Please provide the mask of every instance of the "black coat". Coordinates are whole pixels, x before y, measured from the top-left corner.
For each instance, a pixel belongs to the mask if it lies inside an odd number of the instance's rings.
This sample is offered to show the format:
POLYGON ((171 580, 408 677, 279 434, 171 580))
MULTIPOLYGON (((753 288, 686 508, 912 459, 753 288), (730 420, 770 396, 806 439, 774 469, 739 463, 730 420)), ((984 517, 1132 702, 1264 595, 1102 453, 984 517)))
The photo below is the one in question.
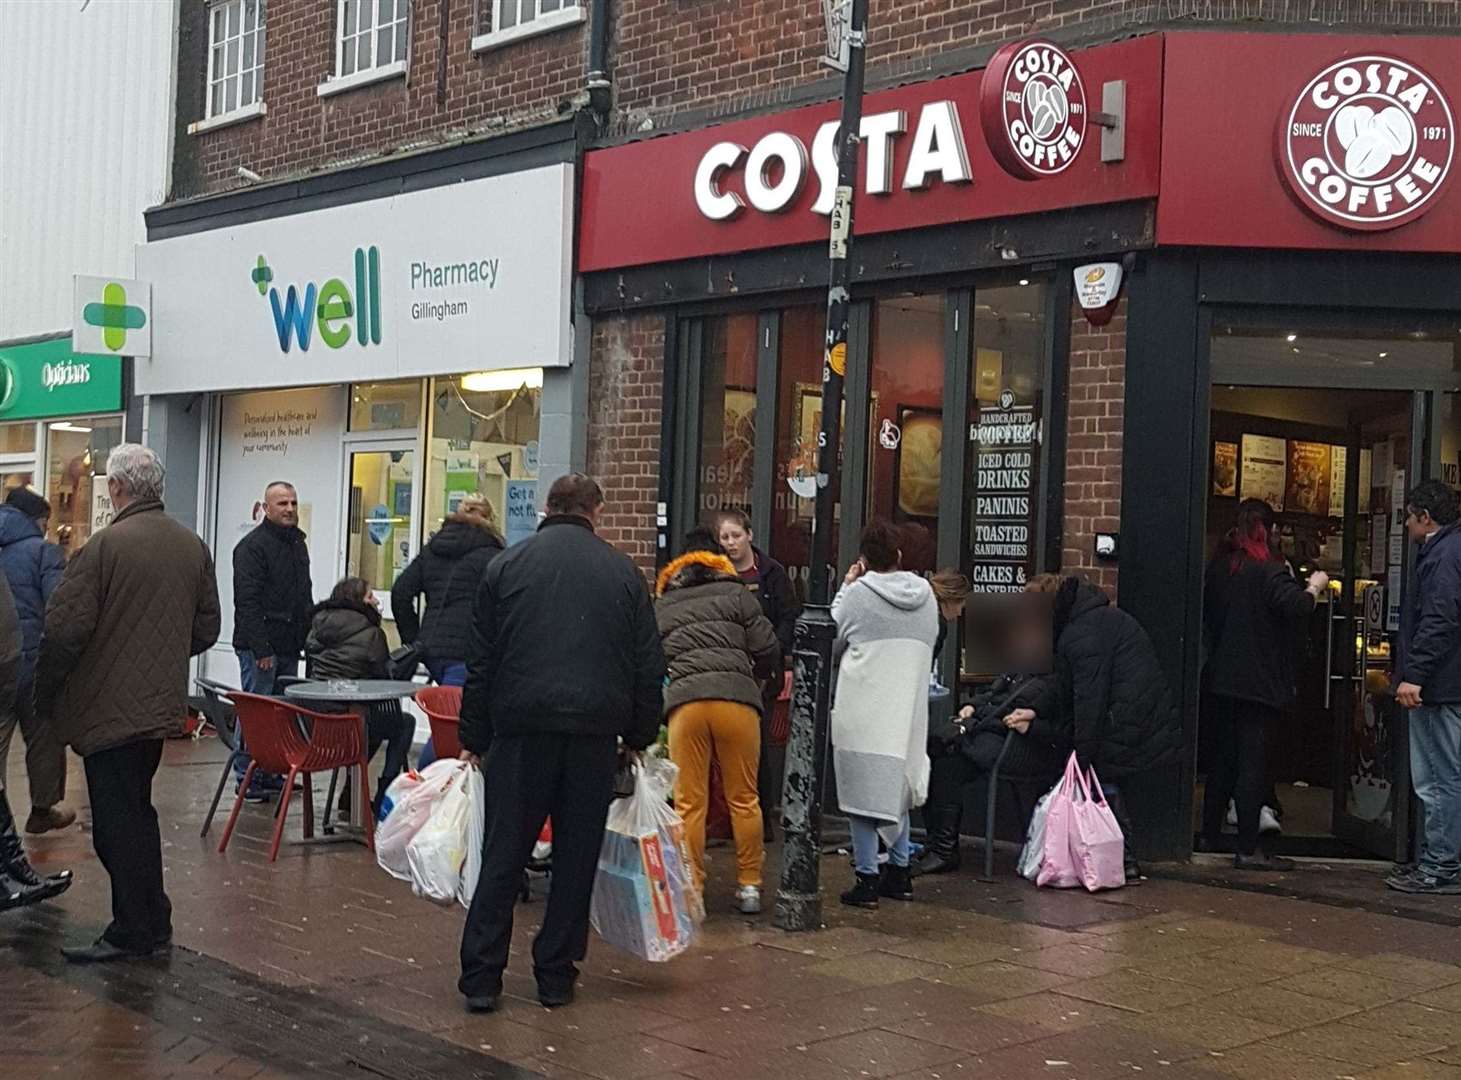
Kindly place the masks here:
POLYGON ((1409 682, 1421 687, 1422 703, 1428 706, 1461 703, 1461 523, 1452 523, 1431 536, 1421 547, 1416 559, 1414 584, 1402 613, 1400 636, 1401 647, 1397 681, 1409 682))
POLYGON ((1224 546, 1209 564, 1205 575, 1204 618, 1209 659, 1204 673, 1206 693, 1259 704, 1281 711, 1295 699, 1295 657, 1302 619, 1314 612, 1316 599, 1299 584, 1283 561, 1258 562, 1243 555, 1234 571, 1231 552, 1224 546))
POLYGON ((328 600, 315 607, 306 644, 311 676, 317 680, 387 678, 389 650, 379 611, 368 604, 328 600))
POLYGON ((969 704, 974 710, 973 718, 961 724, 956 720, 948 720, 931 740, 930 755, 958 752, 984 771, 989 771, 1003 749, 1006 738, 1012 736, 1009 749, 1000 765, 1001 776, 1043 781, 1058 774, 1069 751, 1058 728, 1049 717, 1038 714, 1025 735, 1014 733, 1004 725, 1004 718, 1018 708, 1037 708, 1046 692, 1049 676, 1006 673, 976 692, 969 704))
POLYGON ((423 657, 449 663, 465 660, 470 646, 471 608, 482 573, 491 559, 505 547, 495 530, 463 515, 451 515, 396 581, 391 590, 391 609, 403 644, 417 644, 423 657), (471 568, 454 586, 455 574, 465 564, 471 568), (425 616, 418 616, 417 601, 425 596, 425 616))
POLYGON ((234 608, 233 647, 251 651, 257 659, 270 656, 298 657, 310 628, 313 599, 306 535, 296 527, 280 527, 266 519, 241 539, 233 550, 234 608))
POLYGON ((483 754, 494 737, 548 733, 622 737, 631 748, 642 749, 655 741, 659 731, 666 666, 647 585, 631 560, 595 535, 585 518, 552 515, 533 537, 516 544, 491 562, 476 595, 473 640, 461 712, 460 737, 464 748, 483 754))
POLYGON ((1055 675, 1035 711, 1051 720, 1055 743, 1065 753, 1074 748, 1082 764, 1095 766, 1100 777, 1111 779, 1170 765, 1181 759, 1184 740, 1180 717, 1150 638, 1131 615, 1111 605, 1105 593, 1092 585, 1068 579, 1057 596, 1055 608, 1055 675))
POLYGON ((763 613, 770 622, 781 646, 783 657, 789 657, 792 650, 796 620, 801 610, 790 578, 782 564, 759 550, 753 548, 759 572, 759 580, 750 586, 760 604, 763 613))

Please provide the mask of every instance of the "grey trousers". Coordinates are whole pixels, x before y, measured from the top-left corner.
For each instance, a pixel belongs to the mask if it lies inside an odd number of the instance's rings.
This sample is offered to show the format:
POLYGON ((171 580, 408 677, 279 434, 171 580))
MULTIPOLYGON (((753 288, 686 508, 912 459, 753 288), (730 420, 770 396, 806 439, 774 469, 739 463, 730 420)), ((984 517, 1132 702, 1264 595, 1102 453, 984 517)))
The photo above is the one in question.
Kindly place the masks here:
POLYGON ((16 662, 0 665, 0 686, 16 688, 10 694, 0 690, 0 787, 4 786, 11 741, 16 728, 20 730, 26 746, 26 764, 32 808, 47 809, 61 802, 65 795, 66 765, 65 747, 55 739, 50 726, 39 722, 34 712, 32 683, 28 680, 18 688, 14 686, 20 664, 16 662))

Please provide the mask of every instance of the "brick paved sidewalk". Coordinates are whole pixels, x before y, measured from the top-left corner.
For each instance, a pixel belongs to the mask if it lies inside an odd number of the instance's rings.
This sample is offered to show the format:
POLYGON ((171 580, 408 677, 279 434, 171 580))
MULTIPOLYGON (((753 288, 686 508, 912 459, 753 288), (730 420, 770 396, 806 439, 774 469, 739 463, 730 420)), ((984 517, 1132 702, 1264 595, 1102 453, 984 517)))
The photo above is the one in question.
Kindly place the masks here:
POLYGON ((597 942, 592 948, 577 1006, 552 1013, 535 1005, 524 949, 543 905, 522 906, 504 1012, 488 1017, 464 1016, 453 982, 462 911, 417 900, 357 847, 286 848, 272 868, 265 859, 270 808, 249 806, 227 857, 196 835, 221 761, 213 743, 170 744, 157 786, 179 947, 172 959, 110 973, 68 970, 53 957, 62 935, 94 935, 106 912, 105 880, 80 829, 33 845, 38 864, 74 866, 79 882, 60 904, 0 917, 1 1075, 239 1075, 518 1076, 520 1070, 568 1079, 908 1077, 1093 1078, 1124 1076, 1461 1079, 1461 900, 1431 900, 1404 909, 1390 904, 1374 871, 1312 868, 1275 883, 1232 880, 1242 891, 1159 877, 1141 886, 1098 896, 1033 889, 1003 870, 996 884, 982 885, 966 873, 919 883, 919 900, 873 913, 845 911, 831 899, 844 884, 845 861, 827 859, 828 931, 794 938, 731 912, 728 849, 713 850, 711 911, 700 947, 668 965, 644 964, 597 942))

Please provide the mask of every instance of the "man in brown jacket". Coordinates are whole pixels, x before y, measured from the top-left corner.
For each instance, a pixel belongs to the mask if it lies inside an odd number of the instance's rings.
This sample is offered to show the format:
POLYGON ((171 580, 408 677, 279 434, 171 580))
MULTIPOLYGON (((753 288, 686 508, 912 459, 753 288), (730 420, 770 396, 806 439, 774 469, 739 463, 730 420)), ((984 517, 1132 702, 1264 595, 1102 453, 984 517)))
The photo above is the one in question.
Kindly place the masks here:
POLYGON ((213 560, 201 538, 166 514, 161 500, 164 470, 155 452, 138 444, 119 444, 107 459, 107 485, 116 514, 111 525, 94 535, 71 560, 49 604, 36 674, 36 712, 84 761, 92 813, 94 846, 111 878, 113 921, 93 944, 62 950, 70 962, 97 962, 146 956, 171 945, 171 904, 164 892, 160 832, 150 793, 166 735, 177 729, 185 710, 189 659, 213 645, 220 633, 220 613, 213 560))

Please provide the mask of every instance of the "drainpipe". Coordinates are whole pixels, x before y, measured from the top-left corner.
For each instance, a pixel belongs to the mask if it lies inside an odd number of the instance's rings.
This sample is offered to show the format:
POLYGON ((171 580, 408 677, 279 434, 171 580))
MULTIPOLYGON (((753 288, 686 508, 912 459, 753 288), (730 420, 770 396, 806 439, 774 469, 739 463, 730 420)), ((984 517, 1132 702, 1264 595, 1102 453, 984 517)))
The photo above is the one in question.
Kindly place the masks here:
POLYGON ((590 45, 587 84, 590 106, 601 119, 608 116, 612 102, 612 86, 608 71, 608 56, 610 40, 609 0, 592 0, 590 15, 590 45))

